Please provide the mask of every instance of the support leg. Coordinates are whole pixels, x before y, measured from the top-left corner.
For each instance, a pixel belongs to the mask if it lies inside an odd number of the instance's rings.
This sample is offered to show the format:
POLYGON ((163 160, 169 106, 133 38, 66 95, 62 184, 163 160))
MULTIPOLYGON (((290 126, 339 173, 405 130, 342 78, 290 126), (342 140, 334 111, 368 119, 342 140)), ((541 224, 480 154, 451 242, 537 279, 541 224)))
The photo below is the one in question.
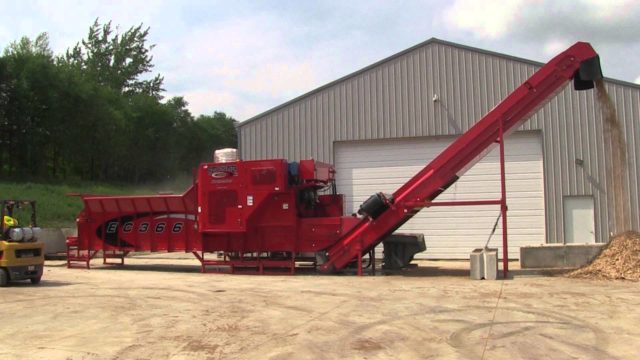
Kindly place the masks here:
POLYGON ((362 260, 362 245, 360 242, 357 246, 357 254, 358 252, 357 261, 357 274, 358 276, 362 276, 363 275, 362 260))
POLYGON ((503 278, 507 278, 508 274, 508 259, 507 214, 506 189, 505 164, 504 145, 504 141, 503 122, 501 119, 500 124, 499 132, 500 148, 500 160, 501 182, 501 207, 502 223, 503 257, 503 278))
POLYGON ((201 265, 201 273, 204 273, 205 271, 204 258, 204 251, 201 256, 197 251, 192 251, 192 254, 200 261, 201 265))
POLYGON ((371 275, 374 276, 376 275, 376 265, 375 252, 375 248, 371 250, 369 254, 370 258, 371 270, 371 275))

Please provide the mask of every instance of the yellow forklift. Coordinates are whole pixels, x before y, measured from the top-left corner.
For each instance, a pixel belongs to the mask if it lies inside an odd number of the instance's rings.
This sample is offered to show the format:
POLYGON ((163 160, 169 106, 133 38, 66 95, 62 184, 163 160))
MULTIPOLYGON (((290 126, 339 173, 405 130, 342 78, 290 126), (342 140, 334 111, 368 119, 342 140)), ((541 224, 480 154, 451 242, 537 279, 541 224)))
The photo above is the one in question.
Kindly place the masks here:
POLYGON ((44 242, 38 241, 40 230, 36 223, 36 202, 29 200, 0 200, 0 221, 2 221, 2 232, 0 236, 0 287, 6 286, 10 281, 25 280, 29 279, 32 284, 39 284, 43 273, 44 257, 44 242), (30 215, 25 218, 25 213, 30 209, 30 215), (28 226, 21 226, 19 222, 28 223, 28 226))

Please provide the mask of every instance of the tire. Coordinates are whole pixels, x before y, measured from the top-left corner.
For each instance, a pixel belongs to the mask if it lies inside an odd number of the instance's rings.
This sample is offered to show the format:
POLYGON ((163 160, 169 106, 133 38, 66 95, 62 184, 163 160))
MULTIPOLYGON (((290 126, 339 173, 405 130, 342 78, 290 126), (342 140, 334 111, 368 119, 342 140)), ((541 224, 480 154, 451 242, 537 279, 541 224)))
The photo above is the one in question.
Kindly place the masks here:
POLYGON ((8 279, 8 274, 5 269, 1 268, 0 269, 0 287, 4 287, 7 286, 9 278, 8 279))
POLYGON ((35 284, 39 284, 41 280, 41 277, 38 277, 34 278, 30 278, 31 283, 35 285, 35 284))

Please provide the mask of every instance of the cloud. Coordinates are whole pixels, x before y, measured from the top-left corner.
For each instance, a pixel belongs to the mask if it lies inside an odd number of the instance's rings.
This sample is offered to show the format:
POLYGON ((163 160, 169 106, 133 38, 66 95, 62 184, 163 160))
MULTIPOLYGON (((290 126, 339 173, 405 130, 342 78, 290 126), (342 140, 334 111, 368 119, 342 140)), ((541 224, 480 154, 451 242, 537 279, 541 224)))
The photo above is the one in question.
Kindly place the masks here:
POLYGON ((606 41, 616 43, 637 39, 637 35, 640 31, 640 2, 631 0, 584 0, 563 2, 551 0, 517 0, 509 1, 491 0, 487 1, 455 0, 452 5, 444 10, 442 16, 450 29, 464 31, 479 39, 499 39, 509 36, 529 40, 551 41, 555 39, 572 40, 579 36, 585 36, 592 41, 606 41))
POLYGON ((12 22, 0 27, 0 40, 7 43, 24 35, 34 37, 41 32, 49 31, 53 53, 60 54, 86 36, 89 27, 98 16, 103 23, 110 20, 122 30, 143 23, 151 28, 149 42, 157 45, 152 51, 155 67, 152 72, 164 75, 166 96, 184 96, 193 114, 208 113, 222 109, 241 121, 368 64, 392 52, 380 52, 366 42, 368 29, 372 23, 379 24, 380 18, 354 15, 359 11, 383 11, 386 15, 388 8, 384 2, 370 4, 367 8, 353 4, 341 6, 318 3, 293 7, 289 5, 267 6, 251 2, 230 4, 213 2, 185 4, 179 1, 166 0, 149 8, 148 2, 136 0, 100 2, 69 0, 63 3, 40 0, 33 2, 9 2, 2 7, 14 16, 12 22))
POLYGON ((451 6, 444 11, 444 15, 445 23, 451 27, 469 31, 477 37, 493 39, 501 37, 508 33, 513 25, 518 19, 524 0, 514 0, 510 1, 494 0, 486 0, 482 1, 470 0, 455 0, 451 6))
POLYGON ((162 68, 168 69, 165 84, 169 87, 183 91, 185 99, 189 102, 194 113, 209 109, 219 109, 226 108, 236 117, 242 120, 256 114, 249 112, 263 105, 274 106, 285 99, 309 90, 317 85, 314 66, 311 60, 293 46, 289 35, 289 25, 268 14, 257 14, 252 16, 237 18, 198 27, 187 32, 177 49, 159 49, 163 58, 173 59, 163 63, 162 68), (189 91, 188 88, 211 89, 207 91, 189 91), (208 94, 212 96, 207 102, 202 98, 208 94), (168 53, 180 54, 180 56, 168 57, 168 53), (240 99, 254 103, 241 104, 240 99))
POLYGON ((451 35, 460 39, 466 39, 470 36, 475 39, 477 46, 490 48, 500 52, 505 52, 540 61, 544 61, 577 41, 589 41, 600 54, 604 73, 611 77, 632 79, 635 74, 635 64, 619 54, 634 54, 640 52, 640 2, 636 0, 612 0, 608 1, 594 0, 561 1, 549 0, 482 1, 463 0, 456 0, 441 11, 438 18, 445 24, 451 35))
POLYGON ((222 110, 241 121, 434 36, 478 47, 543 61, 577 40, 591 41, 600 53, 606 75, 634 79, 638 74, 633 60, 640 51, 640 21, 640 2, 631 0, 581 0, 573 1, 521 0, 499 1, 495 0, 409 1, 400 3, 385 1, 313 2, 197 1, 157 0, 150 6, 147 0, 88 1, 84 0, 49 1, 45 0, 21 1, 0 0, 4 15, 0 30, 0 47, 24 35, 32 37, 43 31, 49 32, 52 49, 59 54, 86 36, 89 27, 98 16, 102 22, 111 20, 123 30, 141 23, 151 27, 149 42, 157 45, 152 51, 155 67, 152 74, 159 73, 165 77, 166 97, 184 96, 193 115, 222 110))
POLYGON ((557 54, 566 49, 571 45, 570 42, 562 40, 553 39, 548 41, 547 41, 544 46, 544 51, 545 55, 550 56, 556 55, 557 54))
POLYGON ((216 110, 224 111, 240 120, 244 120, 281 103, 321 85, 321 81, 317 75, 323 67, 318 64, 312 55, 314 51, 307 51, 294 43, 299 38, 291 33, 292 24, 269 13, 260 13, 249 16, 230 18, 226 20, 188 29, 176 48, 164 48, 159 46, 157 50, 158 58, 164 59, 158 69, 166 72, 165 85, 175 93, 184 96, 193 114, 210 113, 216 110))
MULTIPOLYGON (((22 36, 34 37, 43 32, 49 32, 52 50, 56 53, 62 53, 86 36, 89 27, 97 17, 102 22, 113 20, 113 25, 120 25, 121 29, 126 29, 132 26, 144 23, 148 25, 163 12, 171 14, 171 10, 164 1, 157 0, 152 7, 146 2, 138 0, 118 0, 99 2, 76 0, 68 0, 63 3, 59 1, 37 0, 38 1, 2 2, 3 14, 16 14, 16 20, 3 21, 5 25, 13 27, 12 32, 15 36, 8 41, 15 41, 22 36)), ((0 40, 4 42, 4 35, 0 40)))
POLYGON ((640 85, 640 76, 639 76, 635 79, 634 83, 635 81, 635 83, 640 85))
POLYGON ((629 17, 629 10, 637 7, 637 0, 609 0, 605 1, 599 0, 582 0, 583 3, 588 6, 588 10, 592 17, 615 21, 622 17, 629 17))
POLYGON ((231 87, 247 91, 254 92, 273 97, 290 97, 310 89, 309 86, 317 83, 313 65, 307 60, 301 63, 277 62, 262 65, 247 74, 249 76, 237 76, 224 82, 231 87))
POLYGON ((252 101, 248 101, 241 96, 237 95, 232 91, 224 90, 220 91, 216 91, 208 89, 199 89, 199 90, 180 92, 182 93, 166 93, 166 99, 176 96, 183 96, 188 103, 188 107, 191 113, 195 116, 206 114, 210 115, 217 111, 225 112, 227 115, 231 116, 240 121, 245 120, 266 110, 274 106, 273 101, 266 101, 259 99, 252 101))
POLYGON ((209 114, 215 111, 227 111, 235 105, 239 103, 239 99, 230 92, 222 91, 217 91, 205 89, 196 89, 198 90, 187 91, 179 93, 168 92, 165 98, 170 98, 174 96, 182 96, 188 101, 190 109, 194 115, 205 114, 209 114))

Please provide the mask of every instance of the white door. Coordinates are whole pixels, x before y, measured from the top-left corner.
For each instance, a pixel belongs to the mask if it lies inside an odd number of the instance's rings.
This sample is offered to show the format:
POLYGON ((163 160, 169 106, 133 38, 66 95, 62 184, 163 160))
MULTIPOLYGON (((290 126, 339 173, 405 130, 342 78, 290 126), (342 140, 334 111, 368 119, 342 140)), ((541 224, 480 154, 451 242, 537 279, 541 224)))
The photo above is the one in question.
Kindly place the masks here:
POLYGON ((569 197, 564 197, 563 201, 564 215, 565 243, 595 243, 594 202, 592 196, 573 196, 569 197))
MULTIPOLYGON (((349 213, 356 212, 363 201, 376 192, 392 193, 421 169, 453 141, 455 137, 430 137, 383 140, 338 142, 334 146, 337 190, 345 195, 345 211, 349 213)), ((509 257, 515 259, 519 257, 519 247, 525 245, 537 245, 545 243, 545 223, 542 148, 539 132, 514 133, 507 138, 505 155, 506 161, 509 243, 509 257)), ((420 255, 416 258, 447 259, 468 259, 471 251, 485 245, 499 212, 498 205, 478 206, 435 207, 424 209, 400 228, 399 232, 424 233, 428 250, 420 255)), ((497 147, 473 167, 436 200, 465 200, 498 199, 500 195, 499 151, 497 147)), ((501 223, 488 246, 501 248, 502 240, 501 223)))

